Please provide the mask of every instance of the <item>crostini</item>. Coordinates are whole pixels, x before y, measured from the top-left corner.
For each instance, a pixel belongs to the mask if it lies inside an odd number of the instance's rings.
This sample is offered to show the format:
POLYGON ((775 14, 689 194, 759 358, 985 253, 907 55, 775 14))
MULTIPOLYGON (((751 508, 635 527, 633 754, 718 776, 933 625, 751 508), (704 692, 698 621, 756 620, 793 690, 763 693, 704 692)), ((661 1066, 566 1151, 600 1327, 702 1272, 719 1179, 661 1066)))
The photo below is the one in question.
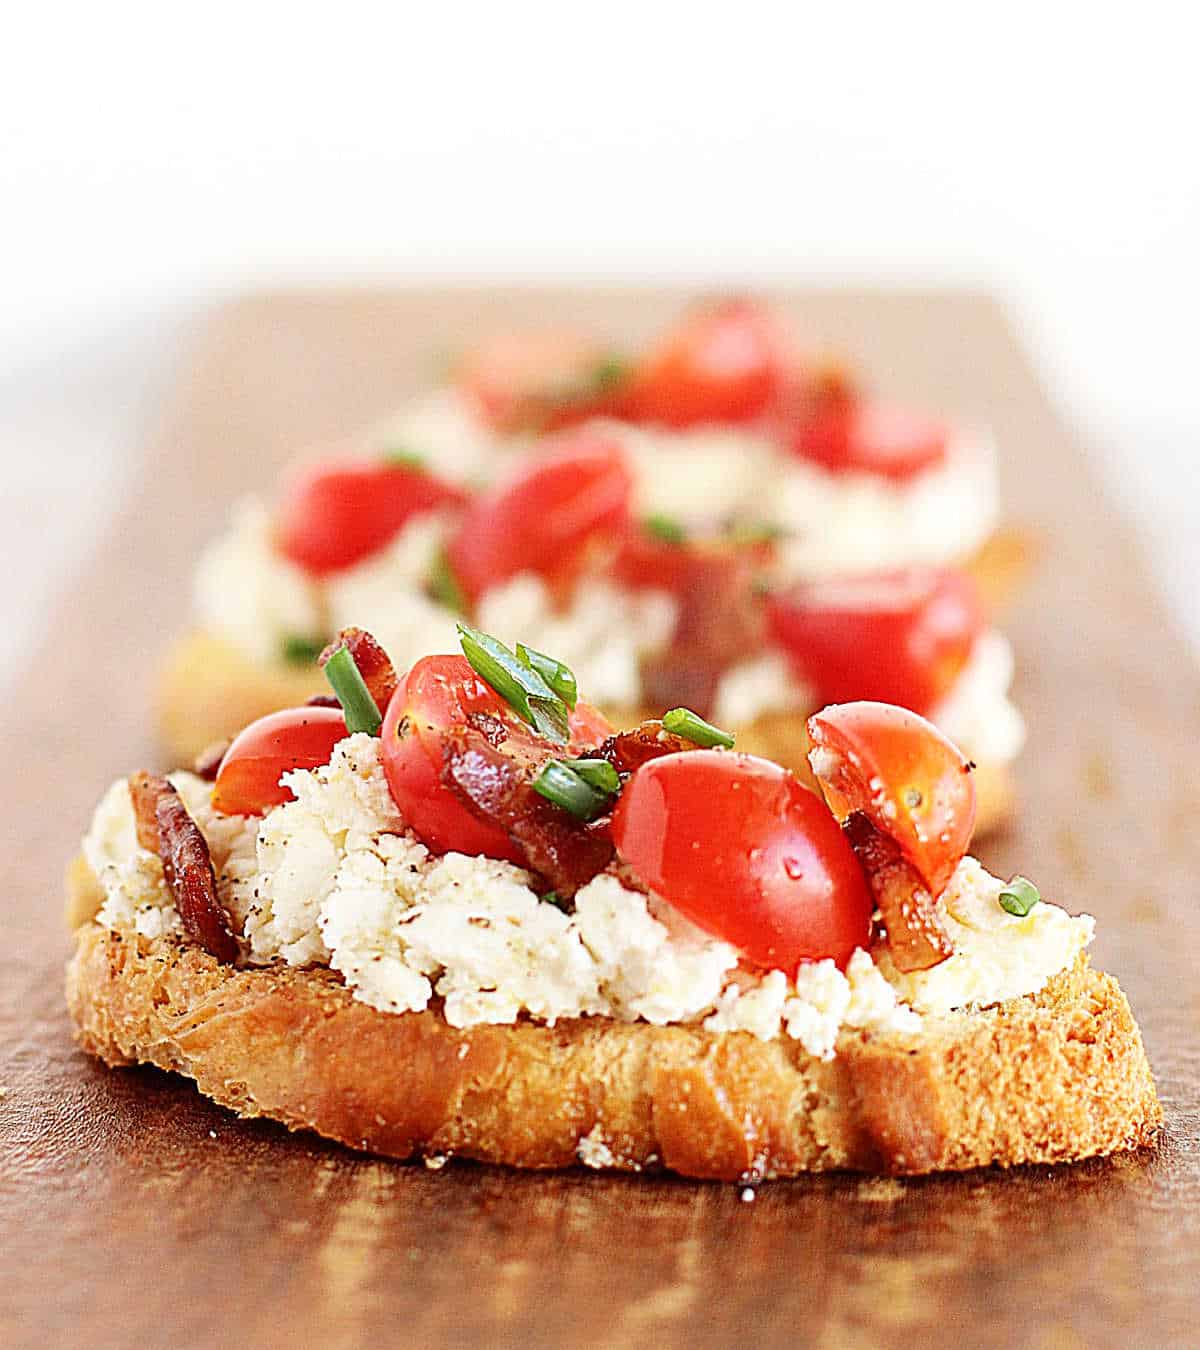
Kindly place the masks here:
POLYGON ((574 672, 559 659, 460 623, 461 654, 426 655, 401 674, 366 632, 346 629, 320 657, 332 695, 260 719, 190 772, 118 780, 103 797, 68 882, 76 945, 67 997, 83 1046, 112 1066, 146 1062, 192 1077, 204 1094, 244 1116, 265 1116, 378 1154, 440 1162, 453 1155, 522 1167, 665 1168, 690 1177, 755 1181, 826 1168, 905 1173, 1073 1159, 1150 1144, 1161 1114, 1138 1029, 1116 981, 1087 965, 1094 921, 1053 906, 1027 878, 997 879, 967 854, 977 807, 972 762, 920 715, 879 701, 834 704, 808 719, 814 791, 781 766, 735 749, 732 735, 686 707, 622 732, 579 696, 574 672))

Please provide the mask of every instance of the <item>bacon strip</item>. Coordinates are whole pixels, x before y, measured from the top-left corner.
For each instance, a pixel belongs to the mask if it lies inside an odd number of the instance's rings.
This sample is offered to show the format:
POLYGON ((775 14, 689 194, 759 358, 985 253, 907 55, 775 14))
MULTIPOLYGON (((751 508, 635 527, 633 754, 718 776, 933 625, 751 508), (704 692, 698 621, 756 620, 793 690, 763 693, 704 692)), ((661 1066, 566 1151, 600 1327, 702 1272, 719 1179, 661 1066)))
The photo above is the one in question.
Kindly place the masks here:
POLYGON ((324 649, 319 658, 319 663, 322 668, 337 650, 344 647, 348 650, 381 714, 385 715, 389 703, 398 683, 394 668, 385 651, 369 632, 356 627, 342 628, 335 640, 324 649))
POLYGON ((238 954, 238 946, 226 913, 217 898, 216 879, 207 842, 174 788, 167 780, 142 771, 130 776, 129 785, 139 845, 159 854, 164 874, 187 936, 223 963, 234 963, 238 954))
POLYGON ((906 972, 926 970, 939 964, 953 954, 953 945, 942 927, 932 896, 910 864, 905 860, 897 845, 878 830, 862 812, 852 812, 843 824, 844 833, 862 867, 874 901, 881 914, 886 933, 886 944, 897 969, 906 972))
POLYGON ((748 551, 715 550, 700 554, 692 561, 687 581, 676 592, 679 612, 671 642, 665 649, 644 659, 641 668, 644 697, 649 704, 662 707, 685 706, 706 717, 712 712, 721 675, 763 644, 763 609, 754 592, 755 566, 748 551))
POLYGON ((650 760, 669 754, 698 749, 695 744, 663 729, 662 722, 658 720, 646 720, 631 730, 617 733, 609 738, 594 752, 595 756, 609 761, 620 774, 629 774, 650 760))
POLYGON ((603 828, 594 828, 576 820, 533 790, 534 767, 519 763, 491 743, 483 733, 473 728, 463 728, 444 738, 442 780, 475 815, 502 828, 515 843, 529 869, 541 875, 555 891, 567 899, 608 865, 615 851, 603 828))

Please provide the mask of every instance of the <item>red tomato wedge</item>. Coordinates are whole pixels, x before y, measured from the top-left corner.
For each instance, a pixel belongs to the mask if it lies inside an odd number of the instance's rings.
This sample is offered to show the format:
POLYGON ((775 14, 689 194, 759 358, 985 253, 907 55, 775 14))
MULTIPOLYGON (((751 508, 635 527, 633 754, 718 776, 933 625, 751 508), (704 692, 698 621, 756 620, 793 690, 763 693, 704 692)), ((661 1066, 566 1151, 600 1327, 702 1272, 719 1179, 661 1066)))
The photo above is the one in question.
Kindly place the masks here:
POLYGON ((622 385, 622 367, 603 346, 583 334, 566 330, 496 336, 468 353, 457 370, 457 381, 487 423, 500 432, 552 430, 590 417, 618 414, 622 385))
POLYGON ((341 709, 316 706, 286 709, 266 716, 250 724, 234 739, 222 759, 215 780, 212 799, 214 809, 224 814, 259 815, 271 807, 293 799, 294 794, 279 782, 283 774, 295 769, 312 769, 327 764, 337 743, 348 735, 341 709))
POLYGON ((786 345, 771 314, 749 301, 733 300, 687 314, 679 325, 644 356, 632 378, 626 401, 630 419, 678 427, 709 423, 737 423, 752 420, 764 411, 782 382, 787 364, 786 345))
POLYGON ((622 529, 629 516, 634 481, 632 471, 618 445, 582 430, 546 441, 546 453, 512 479, 475 499, 468 507, 449 546, 449 558, 455 577, 471 599, 524 570, 548 576, 567 570, 592 538, 622 529))
POLYGON ((976 583, 966 574, 949 569, 913 568, 900 571, 833 579, 800 586, 767 598, 767 621, 770 638, 784 650, 797 673, 820 705, 863 699, 897 704, 927 714, 947 693, 966 665, 975 642, 988 626, 976 583))
MULTIPOLYGON (((381 730, 384 770, 397 810, 418 836, 436 853, 454 851, 522 863, 522 855, 504 830, 477 817, 442 781, 444 734, 467 725, 487 728, 486 734, 512 758, 533 763, 544 760, 547 745, 471 667, 463 656, 444 655, 421 658, 402 680, 390 704, 381 730)), ((610 736, 612 727, 602 715, 588 705, 580 702, 570 716, 571 747, 555 749, 558 754, 577 754, 610 736)))
POLYGON ((802 419, 785 433, 794 452, 833 473, 868 473, 900 482, 945 463, 948 445, 948 430, 944 423, 904 409, 874 402, 835 402, 802 419))
POLYGON ((843 968, 856 948, 869 946, 873 904, 855 856, 825 804, 791 774, 767 760, 722 751, 700 750, 663 756, 645 763, 630 778, 613 813, 612 836, 619 854, 645 884, 705 931, 735 946, 750 964, 792 972, 802 963, 830 958, 843 968))
POLYGON ((808 719, 807 728, 812 747, 810 761, 832 811, 840 818, 860 810, 880 832, 894 840, 935 898, 940 895, 970 845, 976 814, 976 792, 969 761, 937 728, 911 711, 879 702, 855 702, 828 707, 808 719))
POLYGON ((278 547, 287 558, 314 575, 322 575, 355 565, 384 547, 413 516, 446 505, 458 505, 466 499, 463 491, 420 469, 405 465, 324 461, 304 470, 289 484, 277 513, 276 536, 278 547))

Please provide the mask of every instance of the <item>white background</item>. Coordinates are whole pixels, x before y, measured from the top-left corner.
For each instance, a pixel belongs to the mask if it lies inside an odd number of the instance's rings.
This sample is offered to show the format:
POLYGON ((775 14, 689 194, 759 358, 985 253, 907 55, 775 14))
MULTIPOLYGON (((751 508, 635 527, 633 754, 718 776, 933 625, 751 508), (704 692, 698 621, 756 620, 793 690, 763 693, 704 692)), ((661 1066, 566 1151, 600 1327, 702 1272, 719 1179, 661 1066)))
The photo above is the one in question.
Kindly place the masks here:
POLYGON ((1200 96, 1197 92, 1197 23, 1181 5, 1080 6, 579 4, 550 5, 22 6, 0 36, 0 475, 6 507, 0 562, 10 582, 0 603, 0 674, 29 638, 45 600, 89 545, 126 478, 142 422, 171 379, 189 323, 211 302, 244 286, 281 281, 453 277, 967 282, 989 286, 1009 302, 1057 395, 1103 457, 1116 495, 1146 526, 1143 538, 1173 603, 1199 641, 1200 361, 1195 329, 1200 307, 1200 96))

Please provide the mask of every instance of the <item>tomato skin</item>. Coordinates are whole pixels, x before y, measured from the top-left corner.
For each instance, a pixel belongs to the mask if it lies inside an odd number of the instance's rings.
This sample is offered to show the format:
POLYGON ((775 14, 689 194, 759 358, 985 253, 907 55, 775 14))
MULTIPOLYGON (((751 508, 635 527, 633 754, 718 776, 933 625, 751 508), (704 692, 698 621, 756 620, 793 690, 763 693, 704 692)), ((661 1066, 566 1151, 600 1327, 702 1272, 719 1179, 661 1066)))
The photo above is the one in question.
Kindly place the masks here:
MULTIPOLYGON (((435 854, 453 851, 523 864, 522 853, 502 829, 477 817, 441 780, 444 734, 467 725, 469 716, 492 718, 505 732, 504 751, 517 759, 544 757, 545 742, 477 675, 463 656, 444 655, 421 658, 401 681, 389 705, 381 731, 383 764, 393 801, 404 820, 435 854)), ((570 716, 571 746, 557 753, 576 754, 597 744, 612 732, 609 723, 598 711, 581 701, 570 716)))
POLYGON ((796 454, 833 473, 868 473, 900 482, 945 463, 948 446, 948 429, 942 422, 894 406, 870 402, 834 402, 803 418, 786 432, 786 439, 796 454))
POLYGON ((883 703, 864 701, 830 706, 808 719, 807 728, 813 749, 809 759, 833 812, 841 819, 853 811, 862 811, 880 832, 893 839, 935 897, 940 895, 968 848, 976 819, 976 792, 969 761, 937 728, 914 712, 883 703))
POLYGON ((316 577, 350 567, 384 547, 412 516, 446 505, 459 505, 466 499, 463 491, 418 468, 396 464, 327 460, 301 471, 288 486, 276 516, 276 543, 283 555, 316 577))
POLYGON ((599 377, 612 353, 586 335, 568 330, 503 334, 487 340, 468 353, 456 371, 456 380, 486 422, 498 432, 548 431, 601 415, 619 416, 623 388, 619 377, 607 382, 599 377))
POLYGON ((781 384, 787 362, 785 344, 770 314, 750 301, 732 300, 687 314, 677 327, 643 358, 632 379, 626 399, 627 415, 633 420, 679 428, 708 423, 738 423, 752 420, 764 411, 781 384))
POLYGON ((926 714, 947 694, 969 659, 972 648, 988 624, 975 582, 968 575, 951 569, 911 568, 812 583, 769 596, 766 603, 768 634, 784 650, 800 678, 822 705, 863 699, 896 704, 926 714))
POLYGON ((476 498, 467 509, 449 546, 449 558, 456 578, 473 601, 489 588, 525 570, 549 577, 567 568, 594 536, 623 529, 628 518, 634 483, 633 472, 616 442, 585 432, 568 433, 546 441, 548 452, 512 480, 476 498))
POLYGON ((734 945, 750 964, 793 972, 802 962, 831 958, 843 969, 856 948, 869 946, 873 906, 860 868, 835 819, 820 798, 778 765, 754 757, 711 749, 662 756, 644 764, 631 776, 613 813, 612 836, 619 854, 647 886, 707 932, 734 945))
POLYGON ((348 735, 341 709, 310 706, 279 711, 256 720, 240 732, 224 754, 214 783, 212 805, 221 814, 260 815, 273 806, 294 799, 294 794, 279 781, 282 774, 294 769, 313 769, 329 763, 334 747, 348 735))

